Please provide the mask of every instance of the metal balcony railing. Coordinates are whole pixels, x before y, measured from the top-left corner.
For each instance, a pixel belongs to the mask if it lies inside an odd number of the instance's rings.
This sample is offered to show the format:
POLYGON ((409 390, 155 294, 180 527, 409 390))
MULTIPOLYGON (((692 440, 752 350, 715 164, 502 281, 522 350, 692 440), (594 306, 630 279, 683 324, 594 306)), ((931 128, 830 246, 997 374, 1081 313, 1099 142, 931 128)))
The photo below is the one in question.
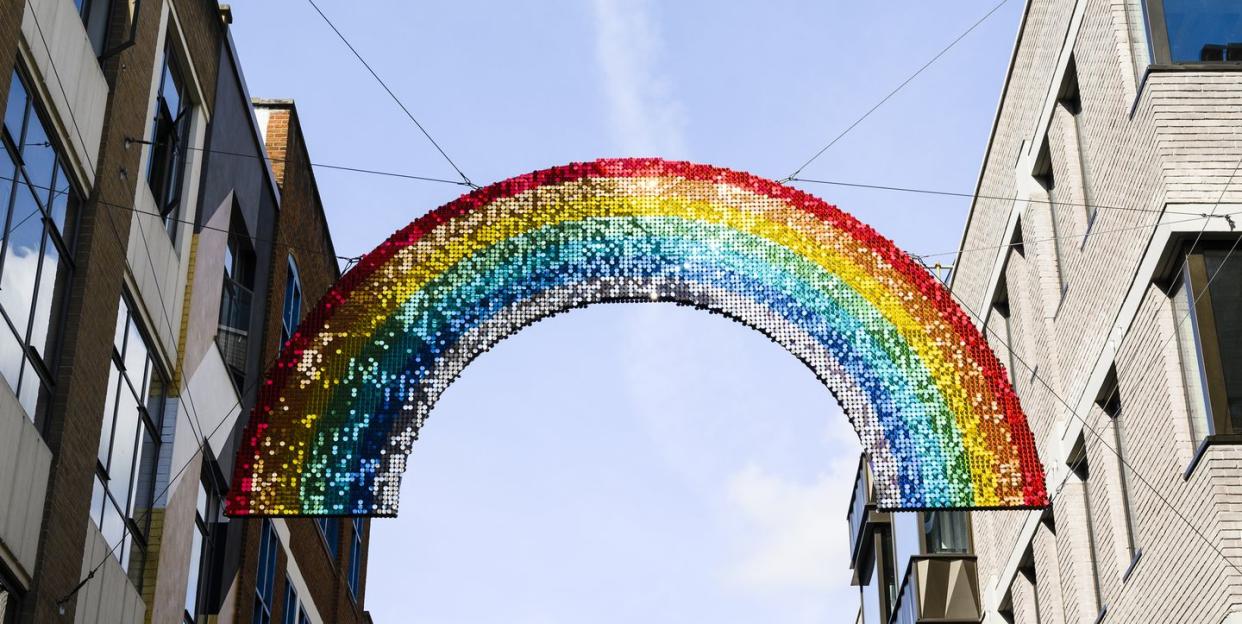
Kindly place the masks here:
POLYGON ((874 489, 866 455, 860 457, 847 518, 849 533, 851 559, 850 564, 853 570, 864 554, 869 552, 870 539, 876 524, 888 521, 888 514, 877 511, 874 489))
POLYGON ((982 615, 981 611, 976 558, 972 555, 931 554, 911 557, 890 620, 890 624, 955 623, 978 623, 982 615))

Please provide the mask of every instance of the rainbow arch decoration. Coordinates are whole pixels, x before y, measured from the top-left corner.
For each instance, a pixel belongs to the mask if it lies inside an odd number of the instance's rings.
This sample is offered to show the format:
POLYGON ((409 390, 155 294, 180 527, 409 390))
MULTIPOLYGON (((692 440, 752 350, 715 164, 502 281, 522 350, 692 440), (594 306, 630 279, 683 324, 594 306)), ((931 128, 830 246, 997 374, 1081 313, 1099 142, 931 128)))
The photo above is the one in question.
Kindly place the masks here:
POLYGON ((231 516, 391 516, 397 514, 400 483, 411 448, 438 397, 471 361, 508 336, 545 317, 596 303, 662 301, 691 306, 727 316, 762 332, 804 362, 836 397, 858 434, 871 467, 879 506, 889 510, 1038 508, 1048 505, 1045 477, 1027 421, 1005 371, 983 337, 938 279, 874 230, 821 199, 773 181, 718 167, 656 159, 608 159, 541 170, 473 191, 413 221, 370 252, 328 292, 302 322, 267 375, 239 445, 226 511, 231 516))

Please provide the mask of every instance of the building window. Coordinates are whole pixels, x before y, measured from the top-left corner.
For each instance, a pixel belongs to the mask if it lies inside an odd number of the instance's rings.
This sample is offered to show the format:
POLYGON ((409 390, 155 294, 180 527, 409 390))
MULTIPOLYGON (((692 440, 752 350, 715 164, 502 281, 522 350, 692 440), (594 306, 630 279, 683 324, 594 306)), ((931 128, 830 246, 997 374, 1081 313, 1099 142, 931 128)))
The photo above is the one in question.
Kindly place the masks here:
POLYGON ((1146 0, 1146 11, 1148 19, 1148 33, 1153 57, 1157 63, 1203 63, 1242 62, 1242 5, 1235 0, 1146 0))
POLYGON ((1016 383, 1016 359, 1014 351, 1011 321, 1011 312, 1007 282, 1003 272, 993 296, 992 310, 994 321, 990 320, 989 323, 996 325, 992 330, 993 337, 999 342, 994 350, 1000 353, 1004 353, 1004 361, 1011 383, 1016 383))
POLYGON ((274 582, 276 571, 278 540, 273 526, 270 520, 264 519, 261 524, 260 533, 260 543, 258 564, 256 572, 256 586, 252 620, 252 624, 270 624, 273 600, 274 582))
POLYGON ((1127 554, 1132 562, 1139 556, 1138 537, 1136 522, 1136 511, 1130 486, 1130 467, 1127 463, 1127 437, 1124 429, 1123 412, 1119 389, 1116 379, 1116 373, 1113 369, 1109 374, 1109 383, 1105 384, 1105 394, 1096 402, 1112 421, 1119 479, 1119 493, 1123 511, 1127 554))
POLYGON ((74 0, 77 9, 82 19, 89 40, 96 57, 101 57, 104 53, 107 39, 109 20, 112 8, 112 0, 74 0))
POLYGON ((892 534, 887 530, 878 530, 877 535, 878 546, 875 551, 878 559, 876 567, 880 577, 876 581, 880 591, 880 606, 882 622, 889 622, 892 616, 892 611, 897 602, 897 582, 895 564, 895 555, 892 534))
POLYGON ((1089 573, 1093 581, 1094 599, 1101 616, 1105 608, 1102 600, 1103 596, 1100 580, 1099 561, 1097 539, 1095 524, 1095 516, 1090 493, 1090 471, 1087 454, 1086 446, 1082 438, 1079 438, 1075 452, 1071 454, 1071 470, 1078 480, 1082 489, 1082 502, 1085 518, 1086 537, 1088 544, 1088 555, 1090 559, 1090 569, 1089 573))
POLYGON ((224 271, 217 341, 236 388, 240 392, 245 386, 249 348, 249 331, 251 323, 251 309, 255 279, 256 257, 240 211, 235 206, 232 212, 224 262, 224 271))
POLYGON ((128 297, 122 296, 119 308, 109 373, 104 416, 97 456, 97 471, 91 505, 91 515, 107 543, 136 586, 141 587, 149 527, 149 517, 157 476, 162 427, 168 382, 152 355, 148 340, 141 329, 128 297))
POLYGON ((302 293, 302 288, 296 263, 292 255, 288 256, 285 295, 282 317, 281 345, 286 344, 291 337, 301 319, 302 293))
POLYGON ((300 606, 297 591, 290 579, 286 575, 285 582, 286 588, 283 611, 284 615, 282 620, 283 624, 298 624, 298 614, 300 606))
POLYGON ((148 183, 156 202, 159 213, 164 220, 171 237, 174 233, 180 216, 180 204, 192 113, 191 105, 173 47, 171 34, 164 51, 159 90, 157 96, 152 131, 152 144, 148 169, 148 183))
POLYGON ((40 422, 40 398, 50 392, 61 300, 73 266, 74 220, 80 200, 69 179, 65 160, 47 129, 51 127, 38 109, 24 76, 16 70, 12 75, 5 115, 0 162, 0 259, 0 374, 10 385, 31 421, 40 422))
POLYGON ((353 537, 351 546, 349 570, 348 571, 348 581, 351 595, 356 600, 358 596, 359 584, 362 562, 363 528, 363 520, 360 518, 354 518, 352 522, 353 528, 353 537))
POLYGON ((5 575, 2 568, 0 568, 0 624, 14 624, 20 610, 20 602, 15 583, 11 582, 9 578, 5 575))
POLYGON ((213 487, 207 482, 210 478, 206 473, 200 481, 197 495, 194 531, 192 535, 191 557, 186 590, 185 619, 187 623, 196 622, 205 613, 203 600, 210 595, 213 543, 213 533, 212 528, 219 509, 219 497, 215 495, 213 487))
POLYGON ((1019 573, 1025 581, 1029 590, 1030 596, 1030 610, 1032 613, 1033 624, 1041 624, 1041 610, 1039 596, 1039 588, 1036 568, 1033 555, 1033 551, 1029 546, 1022 563, 1019 568, 1019 573))
MULTIPOLYGON (((1076 62, 1072 55, 1067 65, 1058 94, 1058 103, 1068 116, 1068 123, 1072 126, 1073 136, 1065 139, 1074 141, 1074 152, 1078 155, 1077 162, 1078 168, 1076 172, 1080 179, 1081 200, 1087 231, 1091 229, 1098 212, 1091 195, 1091 170, 1089 158, 1091 151, 1088 147, 1084 130, 1083 111, 1076 62)), ((1057 210, 1058 206, 1053 205, 1053 211, 1057 210)))
POLYGON ((923 544, 925 553, 930 554, 967 554, 971 552, 969 522, 967 512, 939 510, 923 512, 922 517, 924 536, 923 544))
POLYGON ((329 552, 331 558, 334 563, 338 559, 340 535, 340 522, 339 518, 331 517, 318 517, 316 521, 329 552))
POLYGON ((1230 244, 1213 242, 1199 245, 1186 253, 1180 280, 1173 295, 1173 306, 1177 328, 1192 431, 1196 445, 1211 435, 1242 433, 1242 262, 1228 263, 1230 244))
POLYGON ((1052 233, 1051 242, 1056 263, 1056 274, 1058 281, 1060 298, 1063 298, 1068 289, 1068 283, 1065 277, 1066 265, 1063 250, 1066 229, 1059 217, 1060 205, 1066 201, 1065 194, 1062 189, 1058 189, 1058 181, 1055 176, 1051 153, 1051 146, 1049 140, 1045 138, 1036 161, 1035 179, 1046 192, 1052 233))

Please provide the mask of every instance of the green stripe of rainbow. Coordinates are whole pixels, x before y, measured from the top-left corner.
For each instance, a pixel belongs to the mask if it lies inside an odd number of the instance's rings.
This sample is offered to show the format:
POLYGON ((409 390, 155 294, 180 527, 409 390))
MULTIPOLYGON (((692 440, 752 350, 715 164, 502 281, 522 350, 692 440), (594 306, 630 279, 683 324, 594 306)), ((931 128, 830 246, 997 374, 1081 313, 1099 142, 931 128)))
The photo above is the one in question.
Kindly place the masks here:
POLYGON ((469 362, 503 338, 544 317, 576 307, 608 301, 673 301, 724 314, 764 332, 804 361, 838 398, 857 430, 872 467, 882 508, 1036 508, 1047 504, 1044 475, 1027 422, 1005 372, 982 337, 938 281, 876 232, 818 198, 773 182, 725 169, 651 159, 622 159, 570 165, 525 175, 473 192, 413 222, 372 251, 330 291, 304 321, 267 377, 241 443, 227 507, 229 515, 395 515, 401 475, 413 440, 439 394, 469 362))

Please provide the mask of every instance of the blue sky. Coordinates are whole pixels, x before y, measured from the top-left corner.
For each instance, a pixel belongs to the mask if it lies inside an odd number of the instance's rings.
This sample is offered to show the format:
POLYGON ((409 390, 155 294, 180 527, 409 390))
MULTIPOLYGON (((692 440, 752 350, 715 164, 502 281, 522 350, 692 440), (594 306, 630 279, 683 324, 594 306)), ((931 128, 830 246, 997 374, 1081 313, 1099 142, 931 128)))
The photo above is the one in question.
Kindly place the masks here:
MULTIPOLYGON (((858 452, 856 437, 829 394, 799 362, 759 334, 715 316, 664 304, 590 308, 536 324, 479 359, 442 398, 413 453, 403 484, 401 517, 374 522, 366 603, 378 622, 460 623, 663 622, 820 622, 852 619, 859 598, 848 582, 845 515, 858 452)), ((374 2, 319 0, 321 6, 474 181, 485 184, 538 168, 607 156, 663 156, 726 166, 782 179, 994 5, 994 0, 945 3, 772 0, 748 2, 621 0, 374 2)), ((453 172, 303 0, 265 0, 235 4, 233 33, 253 96, 296 98, 314 161, 452 178, 453 172)), ((1013 0, 804 172, 805 177, 972 192, 1020 17, 1021 2, 1013 0)), ((403 224, 459 195, 458 187, 323 170, 318 178, 339 254, 361 255, 403 224)), ((969 204, 966 199, 805 185, 917 254, 955 251, 969 204)))

